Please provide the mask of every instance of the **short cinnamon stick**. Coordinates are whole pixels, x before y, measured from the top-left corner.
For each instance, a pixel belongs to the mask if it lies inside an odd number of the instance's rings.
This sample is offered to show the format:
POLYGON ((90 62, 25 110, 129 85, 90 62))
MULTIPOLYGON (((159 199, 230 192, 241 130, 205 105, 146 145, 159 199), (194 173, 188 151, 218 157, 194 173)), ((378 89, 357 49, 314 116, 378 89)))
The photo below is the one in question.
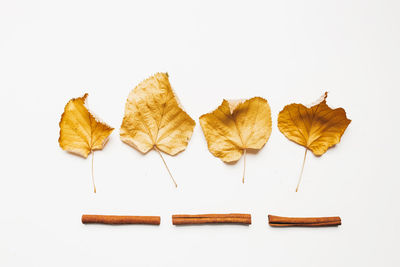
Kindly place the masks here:
POLYGON ((270 226, 283 227, 291 227, 295 226, 306 227, 311 227, 332 226, 336 226, 341 225, 341 218, 337 216, 335 217, 306 217, 308 218, 301 217, 303 218, 295 217, 285 217, 270 215, 268 215, 269 224, 270 226))
POLYGON ((211 214, 189 215, 172 215, 172 219, 173 225, 179 225, 202 224, 216 224, 221 223, 225 224, 229 223, 251 225, 251 214, 241 214, 233 213, 231 214, 211 214))
POLYGON ((160 223, 160 217, 158 216, 129 216, 107 215, 89 215, 86 214, 82 215, 82 223, 85 224, 90 224, 94 223, 99 224, 110 224, 114 225, 123 224, 142 224, 159 225, 160 223))

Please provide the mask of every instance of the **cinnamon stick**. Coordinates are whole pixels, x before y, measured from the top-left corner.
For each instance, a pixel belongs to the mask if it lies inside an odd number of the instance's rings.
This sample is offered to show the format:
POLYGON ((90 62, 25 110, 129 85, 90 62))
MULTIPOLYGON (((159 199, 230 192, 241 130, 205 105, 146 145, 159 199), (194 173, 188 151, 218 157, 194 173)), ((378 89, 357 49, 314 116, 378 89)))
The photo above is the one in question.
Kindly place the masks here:
POLYGON ((81 219, 83 224, 90 224, 94 223, 99 224, 111 224, 115 225, 122 224, 142 224, 159 225, 160 223, 160 216, 128 216, 106 215, 90 215, 84 214, 81 219))
POLYGON ((337 216, 335 217, 306 217, 308 218, 300 217, 302 218, 296 217, 285 217, 270 215, 268 215, 269 224, 270 226, 283 227, 301 226, 306 227, 311 227, 332 226, 336 226, 341 225, 341 218, 337 216))
POLYGON ((231 214, 211 214, 189 215, 172 215, 172 219, 173 225, 179 225, 202 224, 209 224, 222 223, 227 224, 225 223, 243 224, 247 225, 251 224, 251 214, 239 214, 233 213, 231 214))

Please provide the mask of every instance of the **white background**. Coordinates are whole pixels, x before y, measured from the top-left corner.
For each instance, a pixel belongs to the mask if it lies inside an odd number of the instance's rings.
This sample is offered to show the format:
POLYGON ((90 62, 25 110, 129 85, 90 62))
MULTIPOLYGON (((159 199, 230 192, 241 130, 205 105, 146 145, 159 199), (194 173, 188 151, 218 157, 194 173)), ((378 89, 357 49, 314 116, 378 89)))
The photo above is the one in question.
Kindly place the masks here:
POLYGON ((96 1, 0 1, 0 116, 1 120, 0 175, 0 266, 346 266, 400 266, 398 257, 400 181, 399 172, 399 144, 400 5, 398 1, 225 1, 172 2, 96 1), (175 189, 157 153, 153 151, 144 156, 119 140, 119 130, 128 93, 142 80, 158 71, 168 71, 172 85, 187 112, 195 119, 197 124, 187 150, 175 157, 164 156, 180 187, 175 189), (269 141, 259 153, 247 156, 247 175, 245 185, 241 183, 243 160, 229 166, 209 153, 198 120, 199 116, 216 108, 223 99, 249 98, 254 96, 266 97, 272 109, 273 129, 269 141), (343 107, 352 121, 338 145, 319 158, 309 153, 299 193, 295 189, 305 148, 286 139, 276 127, 277 114, 285 105, 294 102, 308 104, 318 99, 325 90, 329 91, 327 102, 331 107, 343 107), (59 120, 67 100, 89 93, 88 104, 92 111, 115 129, 103 151, 96 151, 94 165, 98 194, 93 194, 90 172, 90 161, 65 152, 58 146, 59 120), (252 213, 252 226, 229 225, 174 227, 171 222, 171 214, 239 212, 252 213), (278 229, 267 226, 267 213, 284 216, 341 216, 344 224, 340 227, 311 229, 304 228, 278 229), (80 219, 83 213, 153 215, 162 216, 161 226, 122 226, 82 225, 80 219))

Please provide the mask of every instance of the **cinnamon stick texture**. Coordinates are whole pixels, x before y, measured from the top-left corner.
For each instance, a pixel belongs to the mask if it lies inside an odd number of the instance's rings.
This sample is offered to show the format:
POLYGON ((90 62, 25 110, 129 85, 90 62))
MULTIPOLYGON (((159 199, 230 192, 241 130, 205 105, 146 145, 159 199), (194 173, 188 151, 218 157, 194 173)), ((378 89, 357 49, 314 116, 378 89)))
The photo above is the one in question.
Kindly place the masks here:
POLYGON ((306 218, 286 217, 276 216, 272 215, 268 215, 269 224, 270 226, 283 227, 291 227, 295 226, 306 227, 311 227, 332 226, 336 226, 341 225, 341 218, 337 216, 335 217, 310 217, 306 218))
POLYGON ((94 224, 92 223, 101 224, 110 224, 114 225, 125 224, 141 224, 160 225, 160 216, 128 216, 106 215, 90 215, 84 214, 81 219, 83 224, 94 224))
POLYGON ((180 225, 201 224, 229 224, 227 223, 251 225, 251 214, 241 214, 233 213, 231 214, 211 214, 189 215, 172 215, 172 219, 173 225, 180 225))

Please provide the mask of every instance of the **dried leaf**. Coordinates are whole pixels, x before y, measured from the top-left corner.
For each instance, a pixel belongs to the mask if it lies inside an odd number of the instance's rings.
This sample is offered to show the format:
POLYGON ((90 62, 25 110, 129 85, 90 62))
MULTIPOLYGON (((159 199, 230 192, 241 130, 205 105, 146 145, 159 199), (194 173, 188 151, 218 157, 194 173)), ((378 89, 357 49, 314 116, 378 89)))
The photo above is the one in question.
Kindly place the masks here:
MULTIPOLYGON (((195 124, 194 120, 181 108, 170 84, 167 73, 157 73, 139 84, 135 89, 131 91, 128 97, 125 108, 125 113, 120 131, 120 137, 122 141, 142 152, 145 153, 154 148, 160 155, 165 165, 165 162, 160 151, 164 152, 170 155, 175 155, 185 149, 192 135, 195 124)), ((176 186, 176 184, 167 166, 166 167, 176 186)))
MULTIPOLYGON (((246 155, 246 149, 258 150, 262 148, 268 140, 271 133, 271 113, 268 101, 260 97, 255 97, 245 101, 231 101, 223 100, 222 104, 217 109, 210 113, 200 116, 200 123, 206 139, 209 150, 214 156, 218 157, 225 162, 233 162, 239 160, 243 154, 246 155)), ((243 175, 243 183, 244 177, 245 169, 243 175)))
MULTIPOLYGON (((88 95, 87 93, 82 97, 71 99, 66 105, 59 124, 60 130, 59 144, 61 148, 67 151, 81 156, 85 158, 92 152, 94 153, 94 150, 102 150, 109 136, 113 130, 113 128, 104 123, 98 121, 88 110, 85 105, 85 102, 88 95)), ((92 159, 92 179, 93 177, 93 157, 92 159)), ((95 184, 94 186, 94 192, 96 192, 95 184)))
MULTIPOLYGON (((340 139, 349 124, 350 124, 351 120, 347 119, 345 110, 343 108, 331 109, 326 103, 327 93, 326 91, 321 102, 309 108, 301 104, 292 104, 285 106, 283 110, 279 113, 278 120, 278 128, 287 138, 305 147, 306 148, 302 170, 300 175, 299 184, 301 179, 302 173, 304 166, 307 150, 311 150, 316 156, 320 156, 326 152, 328 148, 329 148, 340 142, 340 139)), ((296 191, 298 190, 298 184, 296 191)))

